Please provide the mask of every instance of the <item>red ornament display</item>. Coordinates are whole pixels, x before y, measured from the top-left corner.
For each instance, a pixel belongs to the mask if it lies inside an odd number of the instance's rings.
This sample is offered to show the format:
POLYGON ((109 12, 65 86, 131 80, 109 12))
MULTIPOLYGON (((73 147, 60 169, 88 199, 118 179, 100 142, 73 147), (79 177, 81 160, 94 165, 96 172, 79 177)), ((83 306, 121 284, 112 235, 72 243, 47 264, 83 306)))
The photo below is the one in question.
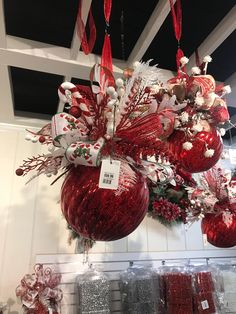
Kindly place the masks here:
POLYGON ((224 248, 226 248, 236 246, 236 214, 234 213, 229 217, 224 217, 225 213, 222 213, 218 215, 208 213, 205 216, 202 220, 201 229, 202 227, 202 234, 206 234, 208 242, 217 247, 224 248))
POLYGON ((185 134, 185 132, 177 130, 173 132, 173 133, 168 140, 169 144, 169 148, 172 153, 176 159, 180 162, 181 166, 187 171, 191 173, 203 172, 208 170, 216 164, 220 157, 223 149, 223 146, 221 138, 216 129, 212 127, 209 131, 202 131, 197 133, 189 138, 185 134), (192 148, 188 150, 184 149, 183 145, 185 142, 189 142, 192 144, 192 148), (206 157, 206 149, 215 151, 212 157, 206 157))
POLYGON ((102 241, 107 241, 116 240, 125 237, 137 228, 145 216, 149 202, 149 192, 146 181, 140 173, 132 171, 132 179, 128 174, 123 173, 120 177, 118 190, 102 189, 98 187, 100 168, 79 166, 76 168, 72 168, 66 178, 63 184, 61 194, 61 204, 63 213, 69 225, 79 234, 86 238, 102 241))

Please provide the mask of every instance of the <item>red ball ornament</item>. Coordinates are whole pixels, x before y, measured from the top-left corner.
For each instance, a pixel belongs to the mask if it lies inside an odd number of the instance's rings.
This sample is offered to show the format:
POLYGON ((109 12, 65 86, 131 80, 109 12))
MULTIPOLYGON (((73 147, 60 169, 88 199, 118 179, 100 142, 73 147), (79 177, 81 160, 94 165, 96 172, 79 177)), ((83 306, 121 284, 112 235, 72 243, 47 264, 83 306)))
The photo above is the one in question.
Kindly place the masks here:
POLYGON ((149 204, 149 192, 146 181, 140 173, 134 171, 128 166, 121 163, 121 169, 120 173, 119 186, 117 190, 106 189, 102 189, 98 187, 100 168, 96 167, 92 167, 80 166, 76 168, 72 168, 66 178, 63 184, 61 194, 61 205, 63 213, 69 225, 79 234, 86 238, 101 241, 110 241, 122 238, 134 231, 144 218, 149 204))
POLYGON ((169 149, 173 154, 175 159, 179 161, 182 167, 187 171, 191 173, 194 173, 206 171, 213 167, 216 164, 220 157, 223 149, 222 141, 220 136, 216 129, 210 126, 209 131, 202 131, 197 133, 191 137, 186 136, 185 132, 177 130, 172 133, 168 140, 169 144, 169 149), (213 149, 214 153, 212 157, 206 157, 205 153, 207 149, 213 149), (185 142, 189 142, 192 144, 192 148, 188 150, 184 149, 183 145, 185 142))
POLYGON ((226 106, 219 105, 211 107, 210 112, 212 119, 213 117, 214 122, 218 124, 221 123, 223 124, 224 123, 230 119, 229 113, 227 108, 226 106))
POLYGON ((227 248, 232 247, 236 245, 236 215, 235 213, 231 214, 223 212, 224 213, 218 214, 220 215, 212 214, 206 214, 205 216, 202 220, 201 229, 202 227, 202 234, 206 234, 208 242, 217 247, 223 248, 227 248))
POLYGON ((77 118, 81 116, 81 109, 77 106, 72 106, 69 111, 69 115, 70 113, 73 117, 77 118))

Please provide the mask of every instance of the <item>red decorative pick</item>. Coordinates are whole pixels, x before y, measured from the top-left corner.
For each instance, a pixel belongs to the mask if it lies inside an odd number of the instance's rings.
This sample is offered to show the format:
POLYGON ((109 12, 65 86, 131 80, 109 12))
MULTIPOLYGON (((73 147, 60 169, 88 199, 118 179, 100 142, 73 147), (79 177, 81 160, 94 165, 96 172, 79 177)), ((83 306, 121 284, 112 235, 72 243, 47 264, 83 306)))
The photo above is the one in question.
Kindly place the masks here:
POLYGON ((96 28, 93 17, 91 8, 90 7, 89 16, 89 29, 90 33, 89 40, 87 38, 85 27, 84 23, 82 19, 82 6, 83 0, 80 0, 79 3, 77 18, 77 32, 78 36, 80 39, 81 43, 81 47, 84 53, 87 55, 92 52, 96 39, 96 28))

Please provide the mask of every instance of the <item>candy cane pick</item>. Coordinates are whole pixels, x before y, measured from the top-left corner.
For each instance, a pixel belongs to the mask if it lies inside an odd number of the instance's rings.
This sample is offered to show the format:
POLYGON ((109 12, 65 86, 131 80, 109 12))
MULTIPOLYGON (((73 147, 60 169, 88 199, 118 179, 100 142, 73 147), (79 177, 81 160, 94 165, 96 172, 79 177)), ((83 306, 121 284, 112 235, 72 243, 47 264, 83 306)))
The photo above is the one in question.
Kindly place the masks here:
POLYGON ((76 100, 76 102, 81 111, 82 115, 90 126, 91 125, 93 124, 93 120, 87 104, 85 103, 83 98, 79 92, 77 88, 73 83, 69 82, 63 82, 58 89, 58 93, 60 100, 64 102, 65 103, 69 103, 71 107, 72 106, 72 102, 74 106, 73 98, 77 99, 76 100))

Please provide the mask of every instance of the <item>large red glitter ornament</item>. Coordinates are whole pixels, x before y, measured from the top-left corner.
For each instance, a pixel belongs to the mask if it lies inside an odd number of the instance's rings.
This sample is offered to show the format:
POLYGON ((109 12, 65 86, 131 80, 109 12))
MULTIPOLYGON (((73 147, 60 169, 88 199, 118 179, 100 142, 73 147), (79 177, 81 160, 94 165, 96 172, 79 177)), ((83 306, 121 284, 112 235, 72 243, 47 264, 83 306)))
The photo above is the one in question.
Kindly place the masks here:
POLYGON ((226 248, 236 246, 236 214, 234 213, 230 214, 230 213, 223 212, 218 215, 209 213, 209 214, 204 215, 206 216, 202 219, 201 229, 202 227, 202 234, 206 234, 208 242, 217 247, 224 248, 226 248))
POLYGON ((63 184, 61 194, 61 205, 63 213, 69 225, 79 234, 86 238, 101 241, 107 241, 116 240, 125 237, 137 228, 145 216, 149 202, 149 191, 145 180, 141 174, 132 170, 127 164, 121 163, 121 168, 119 182, 119 186, 117 190, 106 189, 102 189, 98 187, 100 168, 96 167, 79 166, 71 169, 63 184))
POLYGON ((168 140, 169 144, 169 149, 173 154, 177 161, 178 160, 183 168, 190 173, 194 173, 206 171, 213 167, 216 164, 220 157, 223 149, 223 146, 221 138, 217 131, 214 127, 210 127, 209 131, 201 131, 190 137, 186 136, 185 132, 178 130, 174 131, 168 140), (189 141, 192 145, 192 148, 188 150, 184 149, 183 144, 189 141), (206 157, 206 149, 215 151, 212 157, 206 157))

